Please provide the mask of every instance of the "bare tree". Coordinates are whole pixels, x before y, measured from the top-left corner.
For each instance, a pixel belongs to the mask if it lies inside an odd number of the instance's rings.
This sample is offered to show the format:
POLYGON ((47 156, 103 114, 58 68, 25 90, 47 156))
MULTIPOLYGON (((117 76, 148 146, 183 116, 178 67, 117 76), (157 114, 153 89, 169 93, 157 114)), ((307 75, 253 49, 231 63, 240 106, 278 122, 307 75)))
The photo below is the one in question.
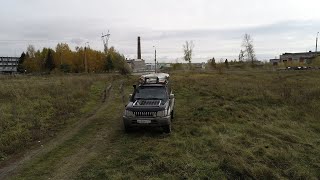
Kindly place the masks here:
POLYGON ((186 42, 183 46, 184 56, 184 60, 188 62, 190 67, 191 63, 191 62, 193 50, 194 46, 193 41, 186 41, 186 42))
POLYGON ((27 55, 28 53, 29 57, 34 58, 35 56, 36 51, 34 46, 32 45, 28 45, 27 50, 27 55))
POLYGON ((245 34, 244 37, 242 45, 245 49, 245 56, 247 57, 247 61, 251 61, 253 65, 254 60, 256 60, 255 52, 254 49, 253 44, 253 40, 249 34, 245 34))
POLYGON ((242 49, 239 54, 239 62, 242 62, 244 58, 244 53, 242 49))

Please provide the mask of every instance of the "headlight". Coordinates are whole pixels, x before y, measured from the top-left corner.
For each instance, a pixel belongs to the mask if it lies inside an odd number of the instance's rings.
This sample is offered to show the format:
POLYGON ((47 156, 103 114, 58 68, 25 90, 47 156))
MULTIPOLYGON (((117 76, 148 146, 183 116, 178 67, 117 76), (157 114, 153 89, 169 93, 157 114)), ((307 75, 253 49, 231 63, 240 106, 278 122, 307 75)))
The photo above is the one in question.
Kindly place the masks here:
POLYGON ((157 114, 158 117, 163 117, 167 116, 168 112, 167 110, 162 110, 164 111, 158 111, 157 114))
POLYGON ((134 113, 132 111, 126 110, 125 109, 124 116, 130 117, 134 117, 134 113))

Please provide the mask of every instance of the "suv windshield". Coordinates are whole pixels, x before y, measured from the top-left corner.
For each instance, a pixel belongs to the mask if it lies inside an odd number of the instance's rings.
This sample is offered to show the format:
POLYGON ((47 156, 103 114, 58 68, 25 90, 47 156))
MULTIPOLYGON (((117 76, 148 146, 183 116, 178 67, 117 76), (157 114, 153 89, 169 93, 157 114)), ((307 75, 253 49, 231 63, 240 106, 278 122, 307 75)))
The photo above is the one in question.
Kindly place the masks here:
POLYGON ((163 101, 167 99, 167 93, 165 87, 152 87, 154 86, 149 87, 145 87, 141 86, 142 87, 138 87, 135 93, 134 98, 135 100, 142 99, 156 99, 163 100, 163 101))

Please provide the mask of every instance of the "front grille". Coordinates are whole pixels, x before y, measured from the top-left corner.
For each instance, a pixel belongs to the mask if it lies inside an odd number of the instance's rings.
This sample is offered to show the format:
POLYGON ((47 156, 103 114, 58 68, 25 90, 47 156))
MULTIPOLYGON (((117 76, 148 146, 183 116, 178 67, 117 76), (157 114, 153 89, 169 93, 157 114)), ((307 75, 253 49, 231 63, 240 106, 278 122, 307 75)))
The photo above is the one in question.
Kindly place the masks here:
POLYGON ((156 112, 133 112, 135 116, 142 117, 152 117, 156 116, 156 112))
MULTIPOLYGON (((149 124, 158 124, 157 120, 151 120, 151 123, 149 124)), ((137 120, 132 120, 132 122, 130 123, 134 124, 138 124, 137 120)))

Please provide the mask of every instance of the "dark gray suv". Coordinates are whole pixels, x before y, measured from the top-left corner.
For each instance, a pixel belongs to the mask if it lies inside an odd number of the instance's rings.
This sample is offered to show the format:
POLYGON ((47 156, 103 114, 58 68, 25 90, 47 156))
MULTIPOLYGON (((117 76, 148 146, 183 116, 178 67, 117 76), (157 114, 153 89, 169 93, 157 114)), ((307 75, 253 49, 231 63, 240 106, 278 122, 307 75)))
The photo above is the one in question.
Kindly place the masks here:
POLYGON ((130 95, 129 102, 126 106, 125 111, 123 117, 124 127, 127 132, 131 130, 134 127, 162 127, 165 133, 171 133, 171 122, 173 118, 174 108, 174 103, 175 99, 170 87, 169 82, 169 74, 161 73, 156 74, 152 74, 141 76, 140 80, 140 84, 138 86, 134 85, 134 92, 130 95))

